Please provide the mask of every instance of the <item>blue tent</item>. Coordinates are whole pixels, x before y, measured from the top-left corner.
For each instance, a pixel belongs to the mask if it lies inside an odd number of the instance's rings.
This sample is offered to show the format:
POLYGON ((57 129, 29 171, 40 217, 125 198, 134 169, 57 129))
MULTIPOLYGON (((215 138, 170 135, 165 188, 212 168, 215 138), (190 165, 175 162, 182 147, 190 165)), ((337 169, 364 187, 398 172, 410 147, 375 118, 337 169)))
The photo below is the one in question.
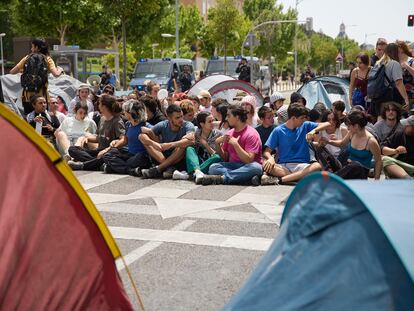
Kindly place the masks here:
POLYGON ((300 182, 289 197, 284 210, 280 232, 271 247, 243 287, 222 310, 246 310, 365 310, 414 310, 414 183, 410 181, 385 181, 381 182, 351 181, 346 183, 335 175, 315 173, 300 182))
POLYGON ((345 79, 339 77, 333 76, 320 76, 312 79, 300 87, 297 92, 307 99, 307 107, 311 109, 314 107, 317 102, 321 102, 325 104, 328 108, 331 108, 334 101, 341 100, 345 103, 346 111, 350 111, 349 98, 349 81, 345 79))

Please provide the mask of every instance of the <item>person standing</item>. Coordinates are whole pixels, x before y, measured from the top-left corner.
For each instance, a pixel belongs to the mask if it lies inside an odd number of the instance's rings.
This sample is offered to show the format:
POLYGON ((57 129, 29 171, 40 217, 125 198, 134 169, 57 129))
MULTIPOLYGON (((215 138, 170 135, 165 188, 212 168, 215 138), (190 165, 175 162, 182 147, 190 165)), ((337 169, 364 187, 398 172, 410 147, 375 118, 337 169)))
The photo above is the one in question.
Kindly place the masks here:
POLYGON ((250 83, 250 71, 251 69, 246 58, 242 58, 236 69, 236 73, 239 73, 238 79, 246 82, 250 83))
POLYGON ((350 85, 349 90, 349 96, 351 107, 355 105, 362 105, 366 110, 366 103, 365 98, 367 95, 367 86, 368 82, 367 78, 370 70, 369 57, 367 54, 359 54, 356 59, 357 61, 358 67, 354 69, 351 73, 350 85))
POLYGON ((184 65, 183 68, 183 70, 179 76, 179 82, 181 86, 181 91, 184 92, 188 91, 191 87, 194 81, 192 75, 190 71, 190 67, 188 65, 184 65))
POLYGON ((387 42, 386 39, 382 38, 378 38, 376 44, 375 52, 371 57, 371 66, 375 66, 376 62, 380 59, 381 59, 384 54, 385 48, 387 46, 387 42))
POLYGON ((399 55, 400 64, 403 69, 403 83, 406 90, 409 101, 409 108, 412 112, 414 109, 414 59, 412 50, 409 47, 406 42, 397 40, 396 43, 398 45, 399 55))
POLYGON ((33 107, 30 103, 31 96, 38 95, 45 98, 47 105, 50 101, 48 90, 48 73, 50 73, 54 76, 57 77, 64 73, 62 69, 56 66, 53 60, 50 56, 48 47, 45 41, 40 39, 34 39, 31 44, 31 53, 23 58, 17 65, 10 70, 10 74, 16 74, 22 71, 21 80, 21 85, 23 89, 22 94, 22 102, 25 114, 27 115, 33 111, 33 107))

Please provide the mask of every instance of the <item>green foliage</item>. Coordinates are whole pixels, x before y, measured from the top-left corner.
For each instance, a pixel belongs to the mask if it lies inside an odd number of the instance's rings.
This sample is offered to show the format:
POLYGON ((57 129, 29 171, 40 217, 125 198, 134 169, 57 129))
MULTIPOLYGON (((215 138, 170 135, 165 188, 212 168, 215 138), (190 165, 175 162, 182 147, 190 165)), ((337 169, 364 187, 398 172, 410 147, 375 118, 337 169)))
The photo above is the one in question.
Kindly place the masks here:
POLYGON ((245 0, 243 4, 243 11, 245 15, 249 20, 254 21, 260 16, 262 12, 267 11, 271 11, 276 10, 280 11, 282 10, 282 6, 276 6, 274 0, 245 0))
POLYGON ((219 54, 227 54, 228 50, 236 54, 240 54, 237 51, 239 50, 249 28, 249 21, 241 15, 236 6, 234 0, 218 0, 215 7, 209 9, 208 13, 207 32, 205 45, 208 54, 213 55, 215 50, 219 54))
MULTIPOLYGON (((136 61, 136 55, 134 51, 132 50, 131 46, 127 44, 126 46, 127 64, 127 73, 133 72, 136 61)), ((113 55, 107 55, 103 57, 103 62, 104 64, 108 64, 110 68, 115 68, 115 56, 113 55)), ((121 65, 123 62, 123 54, 121 53, 119 55, 119 59, 121 65)), ((119 48, 120 52, 122 49, 122 43, 120 43, 119 48)), ((123 72, 121 66, 120 71, 120 72, 121 77, 123 72)), ((118 79, 120 78, 119 76, 118 79)))
POLYGON ((332 38, 318 33, 314 33, 310 39, 311 43, 310 56, 308 61, 312 68, 316 70, 316 71, 327 72, 330 65, 335 65, 335 59, 338 53, 338 50, 332 38))

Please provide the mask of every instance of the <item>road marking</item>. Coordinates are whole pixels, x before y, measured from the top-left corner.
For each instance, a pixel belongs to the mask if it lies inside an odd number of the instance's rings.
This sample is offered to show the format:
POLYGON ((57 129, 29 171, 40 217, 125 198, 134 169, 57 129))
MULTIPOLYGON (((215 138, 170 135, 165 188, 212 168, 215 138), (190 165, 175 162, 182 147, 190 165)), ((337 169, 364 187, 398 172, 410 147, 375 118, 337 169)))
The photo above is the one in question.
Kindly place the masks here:
POLYGON ((124 227, 111 227, 109 228, 113 236, 117 239, 127 239, 151 241, 162 242, 180 243, 185 244, 234 248, 261 251, 266 251, 270 246, 273 241, 273 239, 246 236, 239 236, 216 234, 181 231, 155 230, 151 229, 130 228, 124 227))
MULTIPOLYGON (((246 212, 222 210, 210 210, 208 211, 204 211, 187 214, 181 217, 188 218, 231 221, 254 223, 271 223, 275 224, 275 218, 263 213, 246 212)), ((160 213, 157 207, 153 205, 136 205, 128 203, 106 203, 104 204, 98 204, 97 209, 102 212, 127 214, 160 216, 160 213)))
MULTIPOLYGON (((132 251, 125 256, 124 255, 124 259, 127 265, 129 265, 136 261, 147 254, 163 244, 163 242, 159 241, 151 241, 132 251)), ((184 221, 175 226, 170 230, 173 231, 181 231, 186 229, 196 222, 193 220, 184 220, 184 221)), ((125 267, 123 263, 119 258, 116 262, 116 264, 118 271, 122 271, 125 267)))
POLYGON ((220 208, 227 207, 234 205, 232 202, 220 201, 198 200, 180 199, 154 198, 161 215, 164 219, 183 216, 187 214, 200 212, 212 210, 220 208))

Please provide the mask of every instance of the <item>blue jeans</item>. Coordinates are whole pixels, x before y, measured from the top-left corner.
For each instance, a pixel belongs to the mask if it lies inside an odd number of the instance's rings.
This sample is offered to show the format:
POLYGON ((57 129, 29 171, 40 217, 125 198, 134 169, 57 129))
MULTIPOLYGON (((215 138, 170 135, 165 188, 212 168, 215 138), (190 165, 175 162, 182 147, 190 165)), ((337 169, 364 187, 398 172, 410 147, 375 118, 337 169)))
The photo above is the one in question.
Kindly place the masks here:
POLYGON ((258 175, 262 175, 262 165, 256 162, 254 162, 247 164, 240 162, 219 162, 211 165, 209 169, 209 175, 224 175, 224 184, 237 184, 250 183, 252 177, 258 175))

